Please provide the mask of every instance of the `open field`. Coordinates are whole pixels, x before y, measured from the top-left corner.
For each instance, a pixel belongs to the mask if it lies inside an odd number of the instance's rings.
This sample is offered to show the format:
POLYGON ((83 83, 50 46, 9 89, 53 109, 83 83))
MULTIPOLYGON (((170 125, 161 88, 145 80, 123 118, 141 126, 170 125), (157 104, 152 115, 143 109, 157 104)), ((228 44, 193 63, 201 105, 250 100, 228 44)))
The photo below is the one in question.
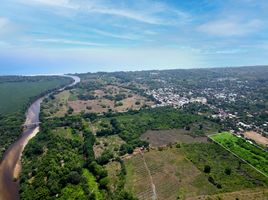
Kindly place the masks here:
MULTIPOLYGON (((177 197, 184 198, 204 194, 209 194, 214 193, 218 190, 208 182, 206 176, 200 171, 188 160, 183 152, 176 149, 175 147, 171 149, 164 150, 162 151, 152 150, 149 152, 144 154, 144 158, 151 173, 157 196, 157 199, 177 199, 177 197)), ((151 199, 153 194, 149 176, 146 170, 141 154, 135 156, 130 159, 125 161, 127 170, 126 187, 129 191, 133 192, 139 199, 151 199)))
POLYGON ((268 153, 261 149, 251 144, 245 140, 241 138, 237 137, 230 133, 226 132, 222 133, 210 136, 211 139, 219 143, 229 150, 234 153, 242 159, 246 161, 259 170, 267 176, 268 176, 268 153))
POLYGON ((233 192, 219 194, 211 195, 205 195, 199 196, 192 198, 188 198, 187 200, 227 200, 264 200, 268 199, 268 189, 266 188, 255 188, 253 189, 249 189, 233 192))
POLYGON ((256 132, 252 131, 247 131, 249 132, 245 132, 244 135, 247 138, 255 141, 256 143, 265 147, 268 146, 268 138, 267 138, 256 132))
POLYGON ((183 142, 181 143, 203 142, 207 142, 207 137, 203 137, 199 136, 193 137, 190 135, 189 135, 191 132, 184 129, 173 129, 169 130, 150 130, 143 134, 142 133, 141 139, 147 141, 154 147, 170 144, 169 143, 183 142))
POLYGON ((130 109, 137 110, 145 106, 150 106, 154 104, 153 102, 148 100, 144 97, 138 94, 135 94, 132 90, 122 88, 117 86, 108 85, 102 89, 90 90, 90 92, 86 90, 79 88, 64 91, 56 95, 46 103, 43 107, 45 112, 47 116, 51 116, 62 117, 67 113, 69 108, 72 108, 74 113, 85 112, 98 113, 102 113, 107 112, 110 110, 116 112, 125 112, 130 109))
POLYGON ((54 94, 54 98, 44 102, 42 105, 42 110, 46 116, 62 117, 67 113, 68 109, 68 101, 71 95, 69 90, 65 90, 65 91, 59 93, 55 95, 54 94))
POLYGON ((93 147, 96 158, 97 157, 101 156, 102 153, 106 150, 108 150, 112 152, 116 155, 118 154, 118 151, 121 144, 126 143, 117 135, 113 135, 111 136, 97 137, 96 140, 94 147, 93 147))
POLYGON ((141 154, 136 155, 126 160, 125 163, 127 171, 125 188, 140 199, 152 199, 153 192, 150 180, 150 173, 157 193, 157 199, 184 199, 209 199, 208 197, 216 199, 217 195, 226 199, 231 196, 234 199, 243 196, 247 196, 252 199, 260 197, 260 199, 267 195, 263 186, 267 184, 264 177, 252 169, 247 164, 241 163, 238 159, 228 152, 223 149, 219 149, 218 145, 209 143, 193 143, 189 144, 182 144, 180 148, 167 148, 161 151, 155 150, 151 150, 143 154, 146 163, 150 172, 148 173, 141 154), (211 170, 208 174, 203 171, 206 165, 210 166, 211 170), (230 174, 226 174, 226 168, 230 168, 230 174), (252 192, 250 191, 258 186, 258 190, 252 192))
POLYGON ((83 111, 87 112, 98 113, 108 112, 109 109, 116 112, 124 112, 129 110, 130 109, 137 110, 144 106, 145 105, 149 106, 154 104, 151 102, 147 102, 145 98, 141 96, 137 95, 135 95, 131 97, 128 97, 118 102, 103 98, 99 99, 89 100, 85 101, 83 100, 69 101, 68 104, 74 111, 76 113, 83 111), (136 102, 140 102, 137 106, 136 102))
POLYGON ((108 176, 110 180, 109 184, 108 185, 109 189, 112 191, 116 191, 119 181, 119 175, 121 168, 121 166, 119 162, 113 161, 111 162, 110 162, 106 165, 105 166, 106 171, 107 169, 108 176))
POLYGON ((68 102, 68 104, 76 113, 83 111, 87 112, 100 113, 107 112, 110 110, 117 112, 124 112, 130 109, 137 110, 145 106, 150 106, 154 104, 153 102, 149 101, 144 97, 138 94, 133 91, 119 86, 113 85, 106 85, 106 86, 98 89, 89 91, 81 89, 77 89, 72 91, 73 100, 68 102), (90 98, 91 99, 82 99, 85 98, 90 98), (73 97, 76 96, 76 98, 73 97))

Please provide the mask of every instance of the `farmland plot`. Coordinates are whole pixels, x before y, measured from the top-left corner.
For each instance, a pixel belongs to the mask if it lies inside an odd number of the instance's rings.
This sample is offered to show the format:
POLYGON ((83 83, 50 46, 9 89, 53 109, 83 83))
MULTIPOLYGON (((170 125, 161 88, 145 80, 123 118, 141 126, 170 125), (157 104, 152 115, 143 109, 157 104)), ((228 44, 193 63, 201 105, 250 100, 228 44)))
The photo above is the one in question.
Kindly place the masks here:
POLYGON ((262 173, 268 177, 268 152, 265 151, 257 147, 243 139, 235 136, 232 134, 227 132, 223 132, 225 133, 222 133, 210 136, 212 140, 216 141, 217 142, 235 154, 239 157, 244 160, 250 164, 262 173))

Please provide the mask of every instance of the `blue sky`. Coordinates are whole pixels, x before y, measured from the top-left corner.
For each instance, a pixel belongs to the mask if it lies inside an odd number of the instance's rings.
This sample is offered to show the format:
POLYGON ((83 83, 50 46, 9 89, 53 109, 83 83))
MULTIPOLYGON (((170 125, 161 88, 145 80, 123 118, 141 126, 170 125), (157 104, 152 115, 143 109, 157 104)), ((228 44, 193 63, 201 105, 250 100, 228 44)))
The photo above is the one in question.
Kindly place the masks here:
POLYGON ((268 2, 264 0, 199 0, 91 0, 1 0, 0 11, 0 74, 45 73, 133 70, 185 68, 234 66, 251 65, 262 65, 267 64, 268 50, 268 2))

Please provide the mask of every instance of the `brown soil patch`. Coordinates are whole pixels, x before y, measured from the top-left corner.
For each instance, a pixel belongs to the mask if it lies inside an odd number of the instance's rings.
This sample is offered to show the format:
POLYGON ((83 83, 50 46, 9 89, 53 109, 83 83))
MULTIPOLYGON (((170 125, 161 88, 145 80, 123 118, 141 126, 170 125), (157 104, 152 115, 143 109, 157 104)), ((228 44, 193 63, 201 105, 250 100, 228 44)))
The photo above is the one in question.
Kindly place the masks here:
POLYGON ((106 93, 102 90, 95 90, 94 92, 95 96, 99 97, 100 98, 104 96, 105 94, 106 93))
POLYGON ((246 138, 254 140, 255 142, 261 145, 268 146, 268 138, 267 138, 256 132, 252 131, 247 131, 249 132, 245 132, 244 135, 246 138))
MULTIPOLYGON (((84 101, 83 100, 71 101, 68 102, 68 106, 69 106, 73 109, 75 113, 78 113, 82 111, 95 113, 99 113, 108 112, 109 109, 112 109, 112 111, 119 112, 125 112, 129 110, 129 109, 138 110, 144 106, 145 105, 150 106, 154 104, 154 103, 150 101, 146 101, 146 98, 139 95, 134 95, 131 97, 129 97, 121 101, 124 104, 121 106, 115 106, 115 102, 104 98, 92 100, 84 101), (140 103, 139 105, 135 105, 138 100, 140 103)), ((99 96, 100 92, 98 92, 99 96)))
POLYGON ((97 113, 107 112, 109 108, 113 108, 114 106, 114 102, 106 99, 102 99, 100 100, 94 100, 84 101, 80 100, 74 101, 69 101, 68 104, 74 111, 76 113, 83 111, 97 113))
POLYGON ((205 137, 193 137, 189 135, 191 131, 187 131, 183 129, 173 129, 171 130, 150 130, 145 133, 141 136, 141 139, 147 141, 152 145, 150 146, 156 147, 166 145, 170 143, 182 142, 183 143, 202 142, 207 142, 207 138, 205 137))

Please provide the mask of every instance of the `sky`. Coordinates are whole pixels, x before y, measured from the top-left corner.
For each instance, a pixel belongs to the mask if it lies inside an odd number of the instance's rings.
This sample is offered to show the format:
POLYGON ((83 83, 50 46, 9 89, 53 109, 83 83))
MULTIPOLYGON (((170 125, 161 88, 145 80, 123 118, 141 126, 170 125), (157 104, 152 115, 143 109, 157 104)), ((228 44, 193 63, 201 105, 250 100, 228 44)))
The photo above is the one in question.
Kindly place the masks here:
POLYGON ((0 74, 25 74, 112 71, 125 71, 159 69, 191 68, 237 66, 252 65, 268 65, 268 0, 262 0, 170 0, 1 0, 0 7, 0 74))

